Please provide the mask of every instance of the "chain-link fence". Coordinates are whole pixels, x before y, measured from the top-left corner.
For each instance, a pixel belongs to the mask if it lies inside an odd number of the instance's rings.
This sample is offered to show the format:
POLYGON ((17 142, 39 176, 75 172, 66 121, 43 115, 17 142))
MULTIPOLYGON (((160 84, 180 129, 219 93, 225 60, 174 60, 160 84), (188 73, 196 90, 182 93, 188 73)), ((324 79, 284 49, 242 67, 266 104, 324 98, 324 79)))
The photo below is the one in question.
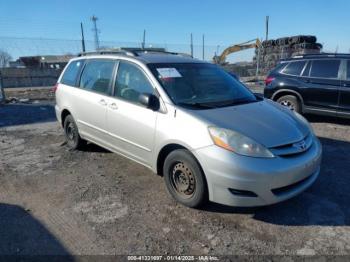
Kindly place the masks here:
MULTIPOLYGON (((43 38, 26 38, 4 37, 0 37, 0 50, 6 51, 8 53, 14 58, 26 56, 47 55, 77 54, 82 52, 82 40, 45 39, 43 38)), ((203 59, 209 61, 211 61, 216 52, 221 52, 226 46, 206 45, 204 47, 204 51, 202 45, 194 44, 193 47, 193 56, 198 59, 203 59)), ((186 44, 178 44, 156 43, 149 42, 151 43, 145 43, 146 48, 150 47, 165 48, 167 51, 191 54, 191 48, 190 43, 186 44)), ((136 47, 141 48, 142 42, 105 41, 99 41, 100 49, 126 47, 136 47)), ((86 51, 95 51, 95 42, 90 40, 85 40, 86 51)))
MULTIPOLYGON (((0 37, 0 51, 8 55, 11 59, 2 63, 2 64, 12 68, 0 68, 0 70, 3 74, 4 87, 18 87, 51 85, 54 84, 65 63, 53 63, 47 68, 24 68, 23 60, 32 58, 29 57, 41 57, 47 61, 47 58, 54 56, 63 56, 72 57, 82 52, 82 40, 76 40, 50 39, 38 38, 0 37)), ((191 54, 191 49, 195 58, 207 61, 213 61, 214 56, 221 53, 227 46, 219 45, 205 45, 193 44, 191 48, 190 43, 185 44, 149 43, 145 43, 145 48, 165 48, 168 52, 173 52, 191 54)), ((224 68, 242 77, 255 75, 255 69, 252 60, 254 53, 254 49, 240 52, 231 55, 226 59, 229 64, 224 68), (242 62, 237 65, 233 65, 233 63, 242 62), (241 61, 248 61, 248 63, 244 63, 241 61)), ((99 41, 100 49, 107 49, 125 47, 132 47, 141 48, 143 43, 139 42, 106 41, 99 41)), ((89 40, 85 40, 85 48, 87 52, 91 51, 95 51, 95 41, 89 40)))

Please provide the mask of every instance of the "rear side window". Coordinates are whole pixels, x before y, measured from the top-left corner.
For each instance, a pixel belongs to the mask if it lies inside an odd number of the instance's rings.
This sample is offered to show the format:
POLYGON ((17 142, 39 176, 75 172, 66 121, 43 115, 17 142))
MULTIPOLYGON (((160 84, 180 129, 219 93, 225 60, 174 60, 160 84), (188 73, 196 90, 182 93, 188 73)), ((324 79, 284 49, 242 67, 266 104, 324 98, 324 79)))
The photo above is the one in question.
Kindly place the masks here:
POLYGON ((309 61, 307 64, 307 65, 304 70, 302 74, 302 76, 308 77, 310 72, 311 64, 313 62, 309 61))
POLYGON ((348 60, 347 63, 347 79, 350 80, 350 60, 348 60))
POLYGON ((306 62, 304 61, 297 61, 293 62, 290 62, 284 69, 282 73, 286 74, 291 75, 299 76, 301 74, 302 70, 304 67, 306 62))
POLYGON ((81 88, 100 93, 107 94, 109 93, 110 84, 112 80, 115 63, 114 61, 104 60, 92 60, 87 63, 82 74, 80 82, 80 86, 81 88))
POLYGON ((326 78, 338 78, 338 73, 340 64, 340 60, 336 60, 332 59, 334 60, 316 60, 312 61, 312 63, 310 75, 311 77, 326 78))
POLYGON ((275 68, 272 70, 271 69, 271 73, 276 72, 282 71, 282 69, 288 64, 284 62, 282 63, 277 64, 275 68))
POLYGON ((75 86, 76 86, 76 84, 77 78, 82 67, 84 63, 84 60, 80 60, 76 61, 73 61, 68 65, 66 70, 65 71, 63 77, 62 75, 61 83, 66 85, 75 86))

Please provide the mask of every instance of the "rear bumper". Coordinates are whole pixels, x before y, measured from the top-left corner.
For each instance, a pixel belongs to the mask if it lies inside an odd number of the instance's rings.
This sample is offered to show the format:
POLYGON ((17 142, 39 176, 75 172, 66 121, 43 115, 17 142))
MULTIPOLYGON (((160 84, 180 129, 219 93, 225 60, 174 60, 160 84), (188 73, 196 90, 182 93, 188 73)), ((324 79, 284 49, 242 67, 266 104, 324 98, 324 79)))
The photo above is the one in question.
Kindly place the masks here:
POLYGON ((272 204, 286 200, 301 193, 314 183, 319 175, 322 151, 321 144, 315 136, 312 146, 308 151, 298 155, 286 157, 277 157, 269 159, 247 157, 238 155, 223 149, 216 146, 210 146, 195 151, 195 154, 202 166, 207 180, 209 193, 209 199, 213 202, 233 206, 260 206, 272 204))
POLYGON ((61 115, 61 111, 59 107, 58 107, 56 103, 55 107, 55 111, 56 117, 59 123, 62 125, 61 115))

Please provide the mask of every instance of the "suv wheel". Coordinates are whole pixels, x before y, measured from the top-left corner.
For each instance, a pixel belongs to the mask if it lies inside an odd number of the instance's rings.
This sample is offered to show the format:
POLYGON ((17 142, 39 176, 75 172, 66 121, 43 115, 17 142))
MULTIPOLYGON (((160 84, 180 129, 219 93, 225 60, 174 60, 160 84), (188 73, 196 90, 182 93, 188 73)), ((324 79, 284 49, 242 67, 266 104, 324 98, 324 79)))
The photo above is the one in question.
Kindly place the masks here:
POLYGON ((207 188, 205 179, 202 171, 199 165, 196 160, 189 151, 183 149, 179 149, 172 152, 166 157, 163 168, 163 172, 166 185, 169 192, 173 198, 182 204, 189 207, 199 207, 205 204, 208 200, 207 193, 207 188))
POLYGON ((86 144, 86 141, 81 139, 80 134, 79 136, 78 128, 72 116, 70 115, 69 115, 65 118, 64 123, 64 131, 68 147, 74 150, 81 148, 86 144))
POLYGON ((299 101, 297 97, 293 95, 286 95, 281 97, 276 101, 282 105, 287 107, 293 111, 297 111, 295 112, 299 113, 301 112, 301 106, 299 101))

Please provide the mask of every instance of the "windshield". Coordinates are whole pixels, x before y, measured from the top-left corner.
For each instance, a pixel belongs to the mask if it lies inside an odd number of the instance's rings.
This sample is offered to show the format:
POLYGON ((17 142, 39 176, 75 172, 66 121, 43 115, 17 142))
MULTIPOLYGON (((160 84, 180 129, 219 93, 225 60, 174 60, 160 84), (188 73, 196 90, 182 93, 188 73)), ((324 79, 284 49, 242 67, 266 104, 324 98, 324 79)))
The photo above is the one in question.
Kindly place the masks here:
POLYGON ((257 98, 241 83, 225 71, 216 65, 207 63, 172 63, 170 64, 160 63, 158 64, 150 64, 148 65, 150 69, 175 104, 182 106, 187 106, 199 108, 206 108, 221 107, 247 103, 256 102, 257 98))

